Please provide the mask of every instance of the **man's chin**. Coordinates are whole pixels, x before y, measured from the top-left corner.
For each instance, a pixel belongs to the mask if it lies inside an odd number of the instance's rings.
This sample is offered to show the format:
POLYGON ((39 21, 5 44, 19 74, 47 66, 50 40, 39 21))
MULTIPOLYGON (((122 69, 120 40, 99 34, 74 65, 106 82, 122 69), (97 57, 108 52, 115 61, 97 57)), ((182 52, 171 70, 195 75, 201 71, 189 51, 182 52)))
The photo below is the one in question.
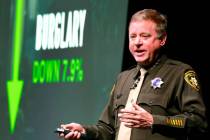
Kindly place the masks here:
POLYGON ((146 59, 142 58, 135 58, 136 62, 142 64, 146 62, 146 59))

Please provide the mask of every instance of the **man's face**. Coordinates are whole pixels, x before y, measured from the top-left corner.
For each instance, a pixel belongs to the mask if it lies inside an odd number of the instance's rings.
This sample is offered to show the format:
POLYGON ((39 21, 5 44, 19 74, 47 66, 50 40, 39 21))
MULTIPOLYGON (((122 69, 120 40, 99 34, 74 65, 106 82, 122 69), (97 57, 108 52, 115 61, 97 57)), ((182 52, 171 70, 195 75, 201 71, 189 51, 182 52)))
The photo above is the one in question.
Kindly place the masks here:
POLYGON ((155 29, 156 29, 156 24, 153 22, 149 20, 142 20, 140 21, 133 21, 130 23, 129 30, 129 49, 131 53, 135 59, 138 63, 144 65, 148 65, 156 58, 158 51, 165 43, 165 38, 161 40, 159 38, 158 40, 158 35, 155 29))

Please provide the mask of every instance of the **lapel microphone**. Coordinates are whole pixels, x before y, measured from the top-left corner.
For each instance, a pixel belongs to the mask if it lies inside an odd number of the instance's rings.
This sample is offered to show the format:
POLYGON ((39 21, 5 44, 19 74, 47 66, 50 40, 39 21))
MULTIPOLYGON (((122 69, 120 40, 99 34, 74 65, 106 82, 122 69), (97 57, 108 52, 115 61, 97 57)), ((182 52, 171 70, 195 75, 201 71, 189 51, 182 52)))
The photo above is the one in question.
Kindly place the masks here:
POLYGON ((138 69, 136 74, 134 78, 134 80, 135 80, 133 84, 130 88, 131 89, 135 89, 136 88, 139 81, 140 81, 140 77, 141 73, 140 71, 140 67, 136 68, 138 69))
POLYGON ((135 89, 137 86, 140 80, 140 74, 139 76, 134 82, 130 89, 135 89))

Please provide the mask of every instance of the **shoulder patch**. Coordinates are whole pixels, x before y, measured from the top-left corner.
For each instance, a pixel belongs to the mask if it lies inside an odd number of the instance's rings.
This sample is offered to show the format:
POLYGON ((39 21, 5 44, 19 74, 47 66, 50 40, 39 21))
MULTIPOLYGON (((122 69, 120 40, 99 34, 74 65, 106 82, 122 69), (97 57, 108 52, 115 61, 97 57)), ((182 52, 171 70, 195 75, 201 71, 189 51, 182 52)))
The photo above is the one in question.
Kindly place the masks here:
POLYGON ((190 70, 186 72, 185 71, 184 77, 185 81, 192 87, 196 90, 199 91, 200 88, 197 78, 195 71, 191 70, 190 70))

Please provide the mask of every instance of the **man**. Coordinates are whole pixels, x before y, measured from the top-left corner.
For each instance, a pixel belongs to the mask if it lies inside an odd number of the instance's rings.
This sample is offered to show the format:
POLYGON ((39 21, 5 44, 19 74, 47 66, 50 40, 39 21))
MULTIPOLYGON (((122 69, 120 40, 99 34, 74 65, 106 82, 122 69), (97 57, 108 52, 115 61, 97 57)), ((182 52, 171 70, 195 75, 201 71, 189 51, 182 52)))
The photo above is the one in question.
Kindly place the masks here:
POLYGON ((205 113, 205 109, 198 80, 195 72, 191 66, 181 62, 167 58, 161 51, 166 41, 167 35, 166 31, 167 25, 167 20, 165 16, 153 9, 144 9, 134 14, 131 19, 129 27, 129 49, 138 64, 133 68, 120 73, 112 90, 111 97, 100 118, 96 125, 82 125, 75 123, 61 125, 64 129, 68 129, 72 131, 64 136, 64 134, 59 134, 66 139, 79 139, 81 135, 85 135, 87 139, 108 140, 138 140, 188 140, 192 135, 195 136, 203 132, 207 126, 205 113))

